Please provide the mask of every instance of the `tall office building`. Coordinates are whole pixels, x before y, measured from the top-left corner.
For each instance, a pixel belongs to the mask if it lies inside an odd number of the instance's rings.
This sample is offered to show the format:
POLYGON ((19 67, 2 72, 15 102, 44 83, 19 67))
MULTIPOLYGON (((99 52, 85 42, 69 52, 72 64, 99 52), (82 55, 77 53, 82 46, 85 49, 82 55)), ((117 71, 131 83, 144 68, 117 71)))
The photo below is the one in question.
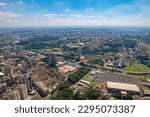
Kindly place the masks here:
POLYGON ((52 67, 55 67, 57 63, 56 55, 53 51, 51 54, 50 63, 51 68, 52 67))
POLYGON ((20 93, 21 100, 24 100, 28 98, 28 94, 27 87, 25 84, 20 84, 17 88, 20 93))

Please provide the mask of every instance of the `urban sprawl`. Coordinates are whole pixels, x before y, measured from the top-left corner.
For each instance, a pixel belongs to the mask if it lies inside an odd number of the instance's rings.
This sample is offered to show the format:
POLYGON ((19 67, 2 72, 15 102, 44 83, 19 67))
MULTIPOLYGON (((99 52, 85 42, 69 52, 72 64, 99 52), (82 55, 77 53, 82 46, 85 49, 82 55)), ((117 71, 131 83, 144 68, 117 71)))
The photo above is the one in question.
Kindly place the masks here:
POLYGON ((137 100, 150 99, 150 29, 146 28, 28 28, 30 29, 22 28, 11 28, 9 29, 0 29, 0 99, 3 100, 137 100))

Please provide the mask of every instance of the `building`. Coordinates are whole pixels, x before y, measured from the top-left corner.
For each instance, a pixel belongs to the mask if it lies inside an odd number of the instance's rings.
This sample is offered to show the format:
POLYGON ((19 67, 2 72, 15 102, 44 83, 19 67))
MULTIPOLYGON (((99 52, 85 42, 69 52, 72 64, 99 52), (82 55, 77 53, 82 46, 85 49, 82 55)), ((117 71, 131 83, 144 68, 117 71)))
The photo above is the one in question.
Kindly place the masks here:
POLYGON ((3 72, 5 76, 7 76, 11 73, 11 69, 9 65, 4 65, 4 67, 2 67, 2 72, 3 72))
POLYGON ((7 85, 8 87, 12 87, 14 83, 13 82, 12 78, 9 76, 5 76, 4 78, 3 76, 3 80, 7 85))
POLYGON ((77 84, 84 87, 88 86, 90 83, 90 82, 84 80, 80 80, 77 84))
POLYGON ((33 88, 32 79, 29 74, 25 74, 24 78, 24 82, 27 87, 28 92, 30 95, 33 91, 33 88))
POLYGON ((0 63, 4 61, 4 56, 2 55, 0 55, 0 63))
POLYGON ((39 78, 36 74, 35 76, 32 76, 32 79, 34 83, 35 84, 39 82, 39 78))
POLYGON ((53 51, 51 54, 50 63, 51 68, 52 67, 55 67, 57 63, 56 55, 53 51))
POLYGON ((20 94, 21 93, 17 90, 13 90, 12 92, 8 93, 5 97, 6 100, 20 100, 21 99, 20 94))
POLYGON ((25 84, 20 84, 17 88, 20 94, 21 101, 22 100, 24 100, 28 98, 28 94, 27 87, 25 84))
POLYGON ((23 46, 21 45, 15 45, 13 49, 14 49, 15 52, 22 52, 23 50, 23 46))
POLYGON ((80 82, 85 84, 88 85, 91 83, 89 82, 84 80, 80 80, 80 82))
POLYGON ((78 58, 79 59, 80 59, 82 54, 82 48, 81 47, 77 50, 78 58))
POLYGON ((26 59, 28 64, 32 66, 33 65, 37 62, 36 61, 33 57, 28 57, 27 55, 26 59))
POLYGON ((4 50, 3 53, 5 57, 5 59, 8 59, 12 57, 11 54, 11 52, 7 50, 4 50))
POLYGON ((104 64, 106 65, 104 66, 109 67, 114 67, 114 63, 112 62, 108 62, 104 64))
POLYGON ((138 85, 132 84, 123 83, 117 82, 107 82, 107 89, 108 91, 117 92, 127 92, 129 94, 135 94, 140 95, 141 92, 137 86, 138 85))
POLYGON ((18 67, 20 71, 24 74, 28 73, 28 69, 26 63, 23 62, 22 64, 18 64, 18 67))
POLYGON ((59 67, 60 72, 64 74, 68 74, 67 73, 75 71, 77 68, 75 66, 71 65, 66 65, 59 67))
POLYGON ((46 86, 42 83, 38 84, 37 85, 38 88, 37 91, 42 97, 47 96, 49 91, 48 90, 47 86, 46 86))
POLYGON ((22 84, 23 82, 22 77, 21 79, 21 75, 16 74, 12 74, 12 79, 15 85, 16 84, 22 84))
POLYGON ((3 80, 4 73, 0 72, 0 83, 4 81, 3 80))
POLYGON ((7 84, 6 83, 2 83, 1 85, 0 83, 0 94, 2 94, 6 92, 7 90, 7 84))
POLYGON ((121 57, 118 65, 119 68, 125 68, 126 66, 125 62, 125 58, 121 57))

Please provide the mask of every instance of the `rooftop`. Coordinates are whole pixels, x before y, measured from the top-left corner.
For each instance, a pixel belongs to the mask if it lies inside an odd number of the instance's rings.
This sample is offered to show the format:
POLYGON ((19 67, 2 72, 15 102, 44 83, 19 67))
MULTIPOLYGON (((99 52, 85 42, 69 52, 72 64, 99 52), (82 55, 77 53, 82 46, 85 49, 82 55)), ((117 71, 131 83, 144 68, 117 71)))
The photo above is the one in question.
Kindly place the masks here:
POLYGON ((139 87, 138 89, 137 85, 131 84, 122 83, 118 82, 107 82, 107 87, 109 88, 122 90, 127 91, 131 91, 140 92, 139 87))

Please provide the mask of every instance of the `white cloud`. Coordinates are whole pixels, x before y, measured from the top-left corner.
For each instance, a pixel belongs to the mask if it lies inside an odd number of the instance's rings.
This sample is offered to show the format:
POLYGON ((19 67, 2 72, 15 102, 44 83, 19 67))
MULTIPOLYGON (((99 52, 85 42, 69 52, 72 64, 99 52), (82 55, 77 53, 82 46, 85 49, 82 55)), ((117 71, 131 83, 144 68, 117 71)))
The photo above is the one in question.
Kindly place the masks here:
POLYGON ((52 17, 50 16, 56 16, 58 14, 54 14, 48 13, 50 14, 42 14, 43 16, 50 17, 48 16, 52 17))
POLYGON ((88 11, 95 11, 95 9, 91 7, 89 8, 85 9, 88 11))
POLYGON ((17 3, 21 4, 25 3, 21 0, 17 3))
POLYGON ((39 19, 39 17, 37 16, 33 17, 36 19, 39 19))
POLYGON ((10 12, 8 12, 0 11, 0 18, 7 18, 8 17, 13 18, 18 17, 23 15, 21 15, 16 13, 10 12))
POLYGON ((69 9, 65 9, 66 12, 69 12, 71 10, 69 9))
POLYGON ((109 16, 105 16, 102 14, 89 14, 79 13, 61 14, 55 14, 51 13, 45 14, 30 15, 26 14, 25 16, 19 17, 22 15, 10 12, 4 12, 0 11, 0 25, 3 26, 89 26, 87 25, 96 26, 150 26, 150 18, 145 19, 145 17, 142 17, 137 15, 131 16, 133 17, 127 16, 114 16, 116 17, 109 16))
POLYGON ((0 6, 6 6, 7 4, 8 3, 0 2, 0 6))

